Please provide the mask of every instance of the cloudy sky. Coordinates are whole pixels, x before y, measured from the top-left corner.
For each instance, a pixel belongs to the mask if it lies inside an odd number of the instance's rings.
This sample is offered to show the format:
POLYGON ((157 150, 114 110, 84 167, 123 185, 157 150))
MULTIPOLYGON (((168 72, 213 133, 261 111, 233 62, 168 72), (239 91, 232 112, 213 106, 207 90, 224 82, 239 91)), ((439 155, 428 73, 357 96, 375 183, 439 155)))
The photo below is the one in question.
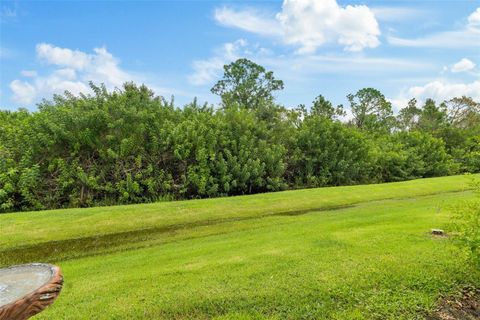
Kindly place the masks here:
POLYGON ((35 111, 37 101, 67 90, 73 93, 88 92, 88 82, 104 83, 110 88, 120 87, 125 80, 145 83, 158 94, 167 97, 174 95, 178 104, 186 103, 195 97, 214 103, 219 101, 208 91, 222 74, 222 66, 240 57, 246 57, 270 69, 285 82, 285 89, 278 96, 278 101, 288 106, 307 105, 320 93, 337 103, 345 103, 345 95, 364 87, 374 87, 380 90, 399 108, 414 96, 420 100, 430 97, 441 100, 465 94, 480 101, 480 1, 469 0, 457 1, 362 1, 346 0, 220 1, 1 1, 0 6, 0 109, 13 109, 24 107, 35 111))

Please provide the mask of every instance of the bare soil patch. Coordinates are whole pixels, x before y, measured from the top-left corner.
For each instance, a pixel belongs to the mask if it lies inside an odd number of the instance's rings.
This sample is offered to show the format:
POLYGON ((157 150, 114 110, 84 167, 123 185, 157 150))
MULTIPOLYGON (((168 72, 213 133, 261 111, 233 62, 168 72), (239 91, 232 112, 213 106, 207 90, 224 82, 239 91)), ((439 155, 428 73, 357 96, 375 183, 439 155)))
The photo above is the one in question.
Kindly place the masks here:
POLYGON ((480 319, 480 288, 475 288, 469 287, 464 289, 457 295, 443 298, 436 309, 431 315, 427 317, 427 320, 467 320, 480 319))

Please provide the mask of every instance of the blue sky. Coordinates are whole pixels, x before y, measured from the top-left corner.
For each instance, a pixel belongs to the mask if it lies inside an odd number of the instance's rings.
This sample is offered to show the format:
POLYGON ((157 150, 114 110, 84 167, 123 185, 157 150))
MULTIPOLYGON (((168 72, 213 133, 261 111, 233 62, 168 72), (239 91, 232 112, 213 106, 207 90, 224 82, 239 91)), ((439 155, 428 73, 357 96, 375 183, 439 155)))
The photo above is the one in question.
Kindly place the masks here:
POLYGON ((345 95, 364 87, 374 87, 382 91, 398 109, 414 96, 420 100, 430 97, 441 100, 465 94, 480 101, 480 1, 382 1, 287 0, 283 1, 36 1, 0 1, 0 109, 13 109, 24 107, 35 111, 37 101, 67 90, 76 93, 88 90, 87 81, 102 82, 110 88, 119 87, 125 80, 145 83, 158 94, 167 97, 173 95, 180 106, 196 97, 216 104, 219 100, 208 91, 222 74, 222 66, 240 57, 246 57, 270 69, 285 82, 285 88, 278 96, 278 102, 292 107, 302 103, 308 105, 320 93, 336 103, 345 103, 345 95))

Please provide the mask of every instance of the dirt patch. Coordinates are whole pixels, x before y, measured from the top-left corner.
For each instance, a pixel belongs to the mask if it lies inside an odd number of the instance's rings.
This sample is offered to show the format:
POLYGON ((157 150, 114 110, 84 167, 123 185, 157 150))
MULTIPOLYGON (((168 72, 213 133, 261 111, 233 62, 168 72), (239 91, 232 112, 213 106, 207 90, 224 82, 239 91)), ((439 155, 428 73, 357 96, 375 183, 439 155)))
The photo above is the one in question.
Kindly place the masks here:
POLYGON ((432 314, 425 319, 430 320, 469 320, 480 319, 480 288, 473 288, 469 287, 462 290, 458 295, 444 298, 440 301, 438 306, 432 314))

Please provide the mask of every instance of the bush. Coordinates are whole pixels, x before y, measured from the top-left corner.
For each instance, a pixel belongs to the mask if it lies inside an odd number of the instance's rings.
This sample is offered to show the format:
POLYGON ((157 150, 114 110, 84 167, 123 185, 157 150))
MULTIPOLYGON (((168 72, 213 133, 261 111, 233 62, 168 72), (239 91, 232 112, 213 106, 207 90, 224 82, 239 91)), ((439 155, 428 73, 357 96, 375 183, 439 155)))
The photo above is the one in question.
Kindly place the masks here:
POLYGON ((295 164, 296 180, 296 185, 301 186, 316 187, 330 185, 343 185, 367 182, 370 164, 369 146, 363 134, 357 131, 357 129, 345 126, 338 122, 334 122, 325 118, 313 116, 308 118, 303 122, 298 131, 297 146, 300 152, 298 160, 295 164))
POLYGON ((371 140, 371 146, 373 162, 373 171, 372 176, 378 182, 388 182, 401 181, 410 179, 448 175, 456 172, 456 166, 451 157, 446 151, 445 146, 443 141, 434 137, 427 133, 416 131, 412 132, 403 132, 391 135, 382 135, 371 140))
POLYGON ((466 250, 470 259, 474 265, 480 267, 480 181, 478 181, 473 183, 477 197, 474 201, 467 202, 460 207, 457 207, 454 211, 452 227, 452 231, 456 232, 455 237, 456 243, 466 250))
POLYGON ((102 86, 90 85, 94 94, 74 96, 68 93, 41 103, 35 113, 20 109, 14 112, 0 111, 0 212, 149 202, 170 199, 187 199, 247 194, 295 188, 345 185, 362 183, 395 181, 452 174, 458 172, 480 172, 480 141, 477 122, 467 128, 451 128, 436 136, 413 125, 401 132, 394 131, 389 106, 379 92, 370 89, 361 91, 361 99, 354 104, 361 112, 362 129, 338 120, 343 114, 341 105, 336 108, 322 96, 316 99, 310 113, 303 104, 294 110, 275 103, 271 92, 253 104, 223 99, 222 108, 216 110, 207 104, 199 105, 196 100, 182 108, 175 107, 173 103, 155 95, 146 87, 127 82, 122 88, 109 92, 102 86), (365 109, 373 100, 377 115, 365 109))

